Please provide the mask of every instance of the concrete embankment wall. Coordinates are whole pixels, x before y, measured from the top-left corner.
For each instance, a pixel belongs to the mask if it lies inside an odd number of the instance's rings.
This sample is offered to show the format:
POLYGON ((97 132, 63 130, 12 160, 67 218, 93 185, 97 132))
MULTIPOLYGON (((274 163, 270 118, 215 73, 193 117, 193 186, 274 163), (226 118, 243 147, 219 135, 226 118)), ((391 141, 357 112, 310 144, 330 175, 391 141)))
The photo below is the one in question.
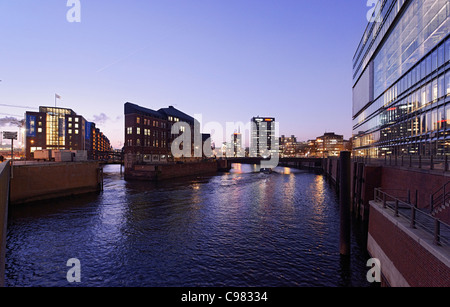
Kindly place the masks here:
POLYGON ((79 194, 83 193, 99 191, 101 182, 101 170, 98 162, 69 162, 67 163, 45 163, 33 165, 15 165, 13 169, 13 178, 11 181, 11 196, 10 198, 11 204, 18 204, 79 194))
POLYGON ((10 166, 9 162, 5 162, 0 165, 0 287, 4 287, 5 269, 5 258, 6 242, 7 220, 8 213, 9 193, 10 166))
POLYGON ((191 163, 179 164, 170 164, 148 165, 136 165, 131 169, 125 169, 125 180, 148 180, 155 181, 191 176, 206 174, 211 174, 216 173, 218 169, 218 165, 216 161, 212 161, 208 162, 191 163))

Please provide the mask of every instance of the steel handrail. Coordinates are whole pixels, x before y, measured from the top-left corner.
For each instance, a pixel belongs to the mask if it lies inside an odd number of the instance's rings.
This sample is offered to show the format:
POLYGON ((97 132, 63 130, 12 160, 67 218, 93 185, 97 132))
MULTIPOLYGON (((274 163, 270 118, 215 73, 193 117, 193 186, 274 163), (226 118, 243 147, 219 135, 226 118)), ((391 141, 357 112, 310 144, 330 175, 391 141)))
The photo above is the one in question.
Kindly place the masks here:
POLYGON ((402 216, 410 221, 410 228, 416 228, 418 226, 427 232, 433 235, 434 239, 434 244, 439 245, 450 245, 450 240, 446 236, 442 235, 442 227, 446 228, 450 232, 450 225, 442 221, 428 213, 407 202, 401 200, 385 192, 380 188, 375 188, 374 197, 375 201, 381 202, 384 209, 387 208, 393 209, 396 217, 402 216), (426 225, 418 218, 418 214, 422 216, 427 219, 430 219, 432 224, 433 230, 430 230, 430 225, 426 225), (412 211, 409 216, 400 211, 402 209, 407 209, 412 211))

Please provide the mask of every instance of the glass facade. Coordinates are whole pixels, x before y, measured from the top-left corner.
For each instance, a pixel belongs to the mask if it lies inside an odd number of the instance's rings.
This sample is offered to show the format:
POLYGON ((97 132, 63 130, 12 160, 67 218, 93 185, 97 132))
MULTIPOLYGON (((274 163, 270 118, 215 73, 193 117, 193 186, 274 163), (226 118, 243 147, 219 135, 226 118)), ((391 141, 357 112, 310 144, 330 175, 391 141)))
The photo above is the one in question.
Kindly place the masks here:
POLYGON ((253 117, 251 120, 251 136, 250 157, 259 157, 266 158, 273 157, 277 154, 279 146, 277 136, 276 138, 277 128, 275 118, 259 117, 253 117))
POLYGON ((354 58, 353 117, 353 147, 355 155, 377 157, 388 155, 442 155, 450 152, 450 32, 450 3, 446 0, 418 0, 398 1, 383 1, 381 13, 385 12, 380 21, 369 24, 354 58))
POLYGON ((57 108, 44 107, 40 107, 40 113, 46 113, 46 143, 47 149, 65 149, 66 141, 66 115, 74 115, 73 111, 69 109, 57 108))

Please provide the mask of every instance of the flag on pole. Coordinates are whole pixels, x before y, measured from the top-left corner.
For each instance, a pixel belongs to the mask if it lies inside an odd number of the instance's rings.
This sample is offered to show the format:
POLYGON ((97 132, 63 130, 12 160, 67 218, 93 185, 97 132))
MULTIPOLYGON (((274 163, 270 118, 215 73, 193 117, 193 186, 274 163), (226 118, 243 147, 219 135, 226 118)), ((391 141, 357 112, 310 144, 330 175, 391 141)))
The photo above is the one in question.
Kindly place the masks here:
POLYGON ((57 105, 57 99, 61 99, 61 96, 55 93, 55 109, 57 105))

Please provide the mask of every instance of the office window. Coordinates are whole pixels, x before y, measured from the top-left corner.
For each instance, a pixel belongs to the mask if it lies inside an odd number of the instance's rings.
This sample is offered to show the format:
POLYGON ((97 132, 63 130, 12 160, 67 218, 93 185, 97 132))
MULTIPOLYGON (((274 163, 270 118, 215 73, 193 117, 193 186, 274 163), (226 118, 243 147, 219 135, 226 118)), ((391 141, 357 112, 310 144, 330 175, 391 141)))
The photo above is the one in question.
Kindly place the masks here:
POLYGON ((77 123, 79 122, 79 118, 77 116, 75 119, 76 124, 77 123))
POLYGON ((437 86, 438 88, 438 98, 444 97, 445 95, 445 76, 443 75, 438 78, 437 86))
POLYGON ((75 134, 79 134, 79 130, 77 130, 79 129, 75 130, 75 134))
POLYGON ((445 117, 447 126, 450 125, 450 104, 447 104, 445 107, 445 117))
POLYGON ((72 132, 72 129, 68 129, 68 134, 72 134, 73 130, 72 132))
POLYGON ((140 124, 140 117, 137 117, 136 119, 136 123, 139 124, 140 124))
POLYGON ((450 72, 449 70, 446 74, 445 78, 446 80, 446 94, 447 96, 450 95, 450 72))
POLYGON ((129 135, 133 133, 133 128, 131 127, 127 127, 127 134, 129 135))
POLYGON ((433 79, 432 86, 432 101, 435 102, 438 98, 438 81, 436 78, 434 81, 433 79))
POLYGON ((429 83, 426 86, 426 103, 428 103, 432 102, 432 92, 431 88, 432 89, 431 85, 433 84, 429 83))
POLYGON ((446 43, 445 44, 446 47, 444 48, 446 49, 445 54, 446 52, 445 56, 445 60, 446 62, 449 61, 450 61, 450 39, 447 39, 446 43))
POLYGON ((43 129, 42 131, 42 128, 38 128, 37 131, 38 133, 42 133, 43 129))
POLYGON ((136 132, 137 134, 141 134, 141 130, 138 126, 138 128, 136 128, 136 132))
POLYGON ((444 122, 445 124, 445 111, 443 106, 442 106, 440 107, 439 107, 437 116, 438 126, 438 130, 439 130, 445 127, 444 122))
POLYGON ((438 67, 442 66, 444 64, 445 60, 445 44, 443 44, 438 48, 437 52, 438 60, 438 67))
POLYGON ((437 50, 436 50, 432 53, 431 57, 432 71, 436 70, 438 66, 438 59, 437 50))

